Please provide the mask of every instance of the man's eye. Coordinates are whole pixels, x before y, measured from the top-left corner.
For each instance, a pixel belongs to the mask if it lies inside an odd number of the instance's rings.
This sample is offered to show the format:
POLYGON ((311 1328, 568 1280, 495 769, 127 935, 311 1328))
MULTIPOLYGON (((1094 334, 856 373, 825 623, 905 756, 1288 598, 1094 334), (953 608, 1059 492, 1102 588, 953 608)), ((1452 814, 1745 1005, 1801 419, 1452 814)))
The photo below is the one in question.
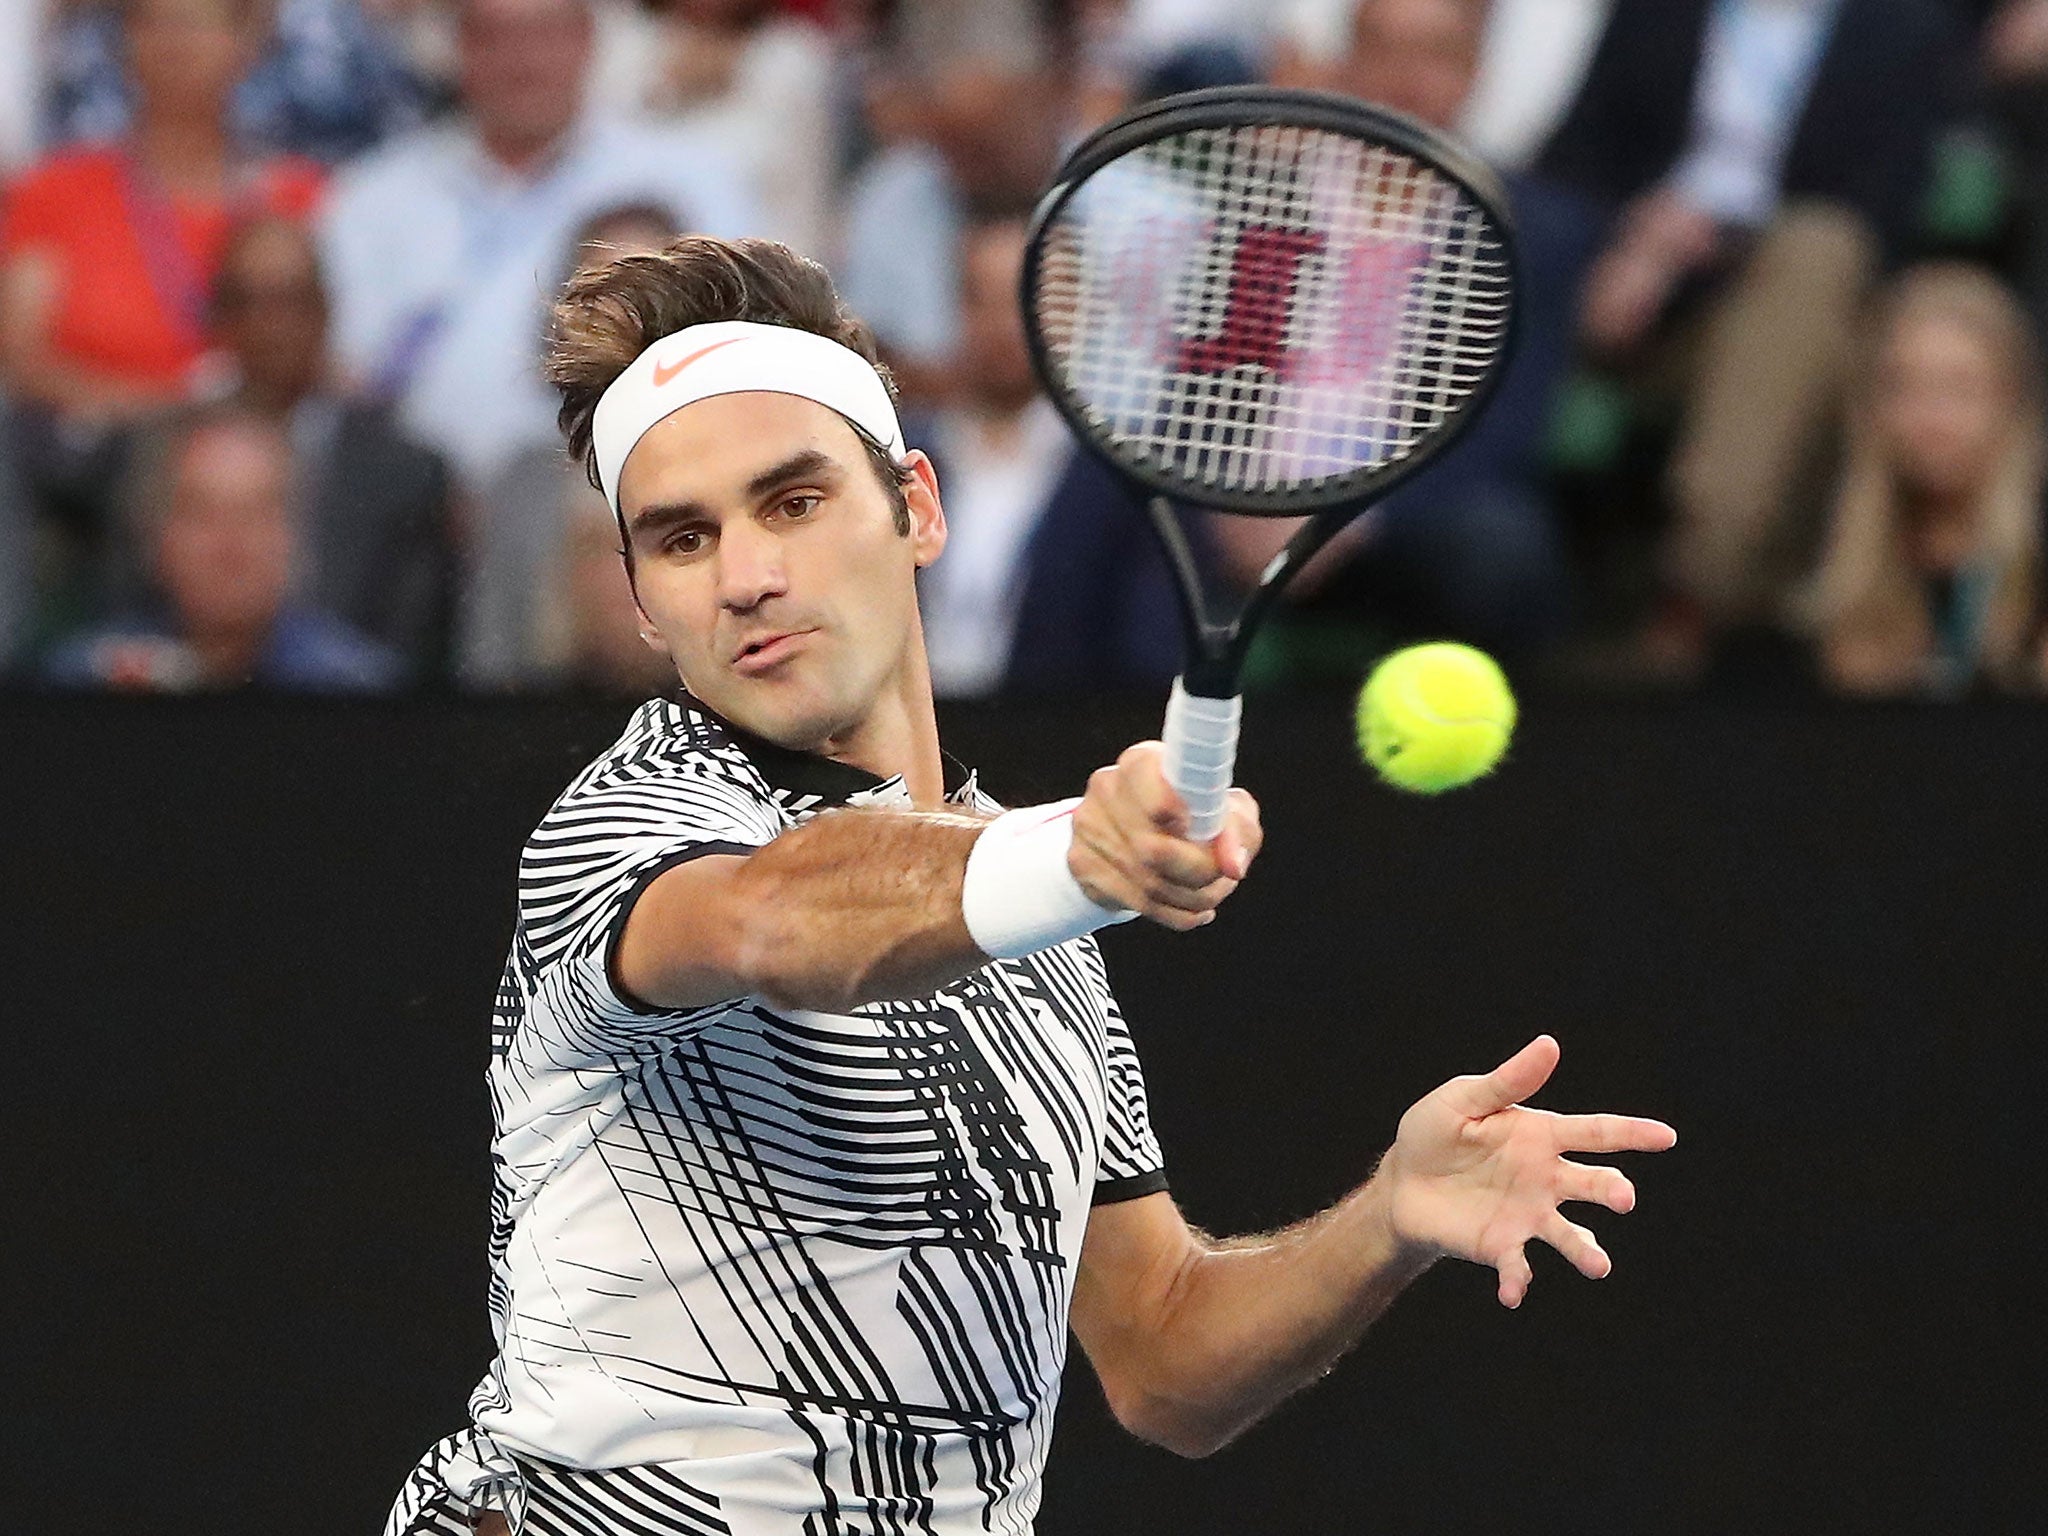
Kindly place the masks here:
POLYGON ((705 536, 701 530, 683 530, 674 534, 666 541, 665 548, 672 553, 687 555, 694 554, 701 551, 705 543, 705 536))
POLYGON ((803 494, 790 497, 780 504, 779 511, 786 517, 799 520, 812 514, 821 503, 823 498, 814 494, 803 494))

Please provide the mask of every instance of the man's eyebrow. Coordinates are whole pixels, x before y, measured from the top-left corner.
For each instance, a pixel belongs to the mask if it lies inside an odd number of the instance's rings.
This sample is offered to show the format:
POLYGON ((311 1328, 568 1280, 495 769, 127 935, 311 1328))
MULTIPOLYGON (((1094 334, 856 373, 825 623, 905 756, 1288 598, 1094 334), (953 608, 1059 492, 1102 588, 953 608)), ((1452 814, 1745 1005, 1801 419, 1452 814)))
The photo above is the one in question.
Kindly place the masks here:
POLYGON ((674 527, 695 522, 709 521, 708 511, 700 502, 688 501, 676 503, 657 503, 640 509, 629 519, 629 534, 636 536, 646 533, 662 532, 674 527))
POLYGON ((749 481, 745 493, 749 500, 758 500, 791 482, 811 478, 837 478, 839 466, 830 455, 817 448, 803 450, 758 474, 749 481))
MULTIPOLYGON (((748 482, 743 493, 748 501, 758 501, 791 482, 812 478, 836 480, 841 471, 838 462, 819 449, 805 449, 762 471, 748 482)), ((628 521, 630 535, 662 532, 691 523, 713 521, 711 513, 703 503, 696 501, 651 504, 634 513, 628 521)))

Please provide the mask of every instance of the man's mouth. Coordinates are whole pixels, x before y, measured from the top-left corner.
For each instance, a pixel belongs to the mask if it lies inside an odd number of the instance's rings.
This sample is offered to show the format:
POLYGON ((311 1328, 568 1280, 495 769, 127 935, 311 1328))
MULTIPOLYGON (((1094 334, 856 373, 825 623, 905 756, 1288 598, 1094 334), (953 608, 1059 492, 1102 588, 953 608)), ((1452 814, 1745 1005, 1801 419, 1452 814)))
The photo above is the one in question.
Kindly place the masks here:
POLYGON ((733 660, 734 670, 744 675, 756 675, 771 669, 793 655, 813 630, 771 632, 752 638, 739 649, 733 660))

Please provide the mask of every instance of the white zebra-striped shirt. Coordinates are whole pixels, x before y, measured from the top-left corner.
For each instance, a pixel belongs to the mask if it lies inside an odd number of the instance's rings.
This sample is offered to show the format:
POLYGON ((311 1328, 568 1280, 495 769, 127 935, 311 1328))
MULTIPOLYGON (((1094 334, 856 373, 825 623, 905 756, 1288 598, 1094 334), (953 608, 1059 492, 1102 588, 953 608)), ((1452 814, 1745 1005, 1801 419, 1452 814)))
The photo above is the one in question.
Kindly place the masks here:
MULTIPOLYGON (((496 1120, 491 1307, 500 1353, 470 1402, 476 1428, 435 1447, 400 1497, 391 1532, 462 1531, 471 1508, 500 1504, 533 1531, 731 1532, 739 1536, 1028 1531, 1035 1511, 1066 1348, 1068 1304, 1090 1206, 1166 1187, 1137 1059, 1092 939, 986 967, 933 995, 832 1014, 773 1008, 757 997, 675 1014, 621 995, 611 954, 635 896, 659 873, 705 853, 747 853, 826 808, 908 804, 902 783, 759 741, 686 699, 651 701, 561 796, 528 842, 521 864, 519 921, 496 1007, 490 1084, 496 1120)), ((952 771, 949 800, 993 812, 972 776, 952 771)))

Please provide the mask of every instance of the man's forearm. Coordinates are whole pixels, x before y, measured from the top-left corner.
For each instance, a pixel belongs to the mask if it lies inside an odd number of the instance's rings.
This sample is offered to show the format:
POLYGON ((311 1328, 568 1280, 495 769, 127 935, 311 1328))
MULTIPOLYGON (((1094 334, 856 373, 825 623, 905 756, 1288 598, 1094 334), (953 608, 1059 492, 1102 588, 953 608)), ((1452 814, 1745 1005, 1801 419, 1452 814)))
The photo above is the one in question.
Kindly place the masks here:
POLYGON ((925 995, 988 962, 967 930, 960 897, 968 856, 986 821, 954 814, 861 810, 826 813, 743 858, 683 866, 654 882, 640 898, 620 944, 618 969, 630 988, 661 1006, 683 1007, 756 992, 787 1006, 835 1011, 888 998, 925 995))
POLYGON ((1143 1399, 1118 1405, 1120 1414, 1142 1426, 1141 1432, 1184 1454, 1206 1454, 1231 1440, 1293 1394, 1316 1381, 1351 1348, 1408 1284, 1429 1267, 1434 1255, 1396 1241, 1381 1184, 1374 1179, 1329 1211, 1277 1234, 1217 1242, 1199 1236, 1146 1325, 1156 1331, 1139 1389, 1143 1399))
POLYGON ((1189 843, 1177 834, 1185 811, 1166 779, 1160 745, 1142 742, 1090 777, 1087 794, 1078 800, 1020 809, 990 820, 950 813, 849 810, 826 813, 747 854, 707 853, 660 874, 636 899, 612 957, 618 983, 630 994, 665 1009, 689 1009, 756 994, 789 1006, 832 1011, 886 999, 925 996, 996 958, 1024 957, 1139 915, 1181 932, 1207 921, 1244 875, 1261 842, 1255 803, 1233 790, 1224 827, 1212 844, 1189 843))

